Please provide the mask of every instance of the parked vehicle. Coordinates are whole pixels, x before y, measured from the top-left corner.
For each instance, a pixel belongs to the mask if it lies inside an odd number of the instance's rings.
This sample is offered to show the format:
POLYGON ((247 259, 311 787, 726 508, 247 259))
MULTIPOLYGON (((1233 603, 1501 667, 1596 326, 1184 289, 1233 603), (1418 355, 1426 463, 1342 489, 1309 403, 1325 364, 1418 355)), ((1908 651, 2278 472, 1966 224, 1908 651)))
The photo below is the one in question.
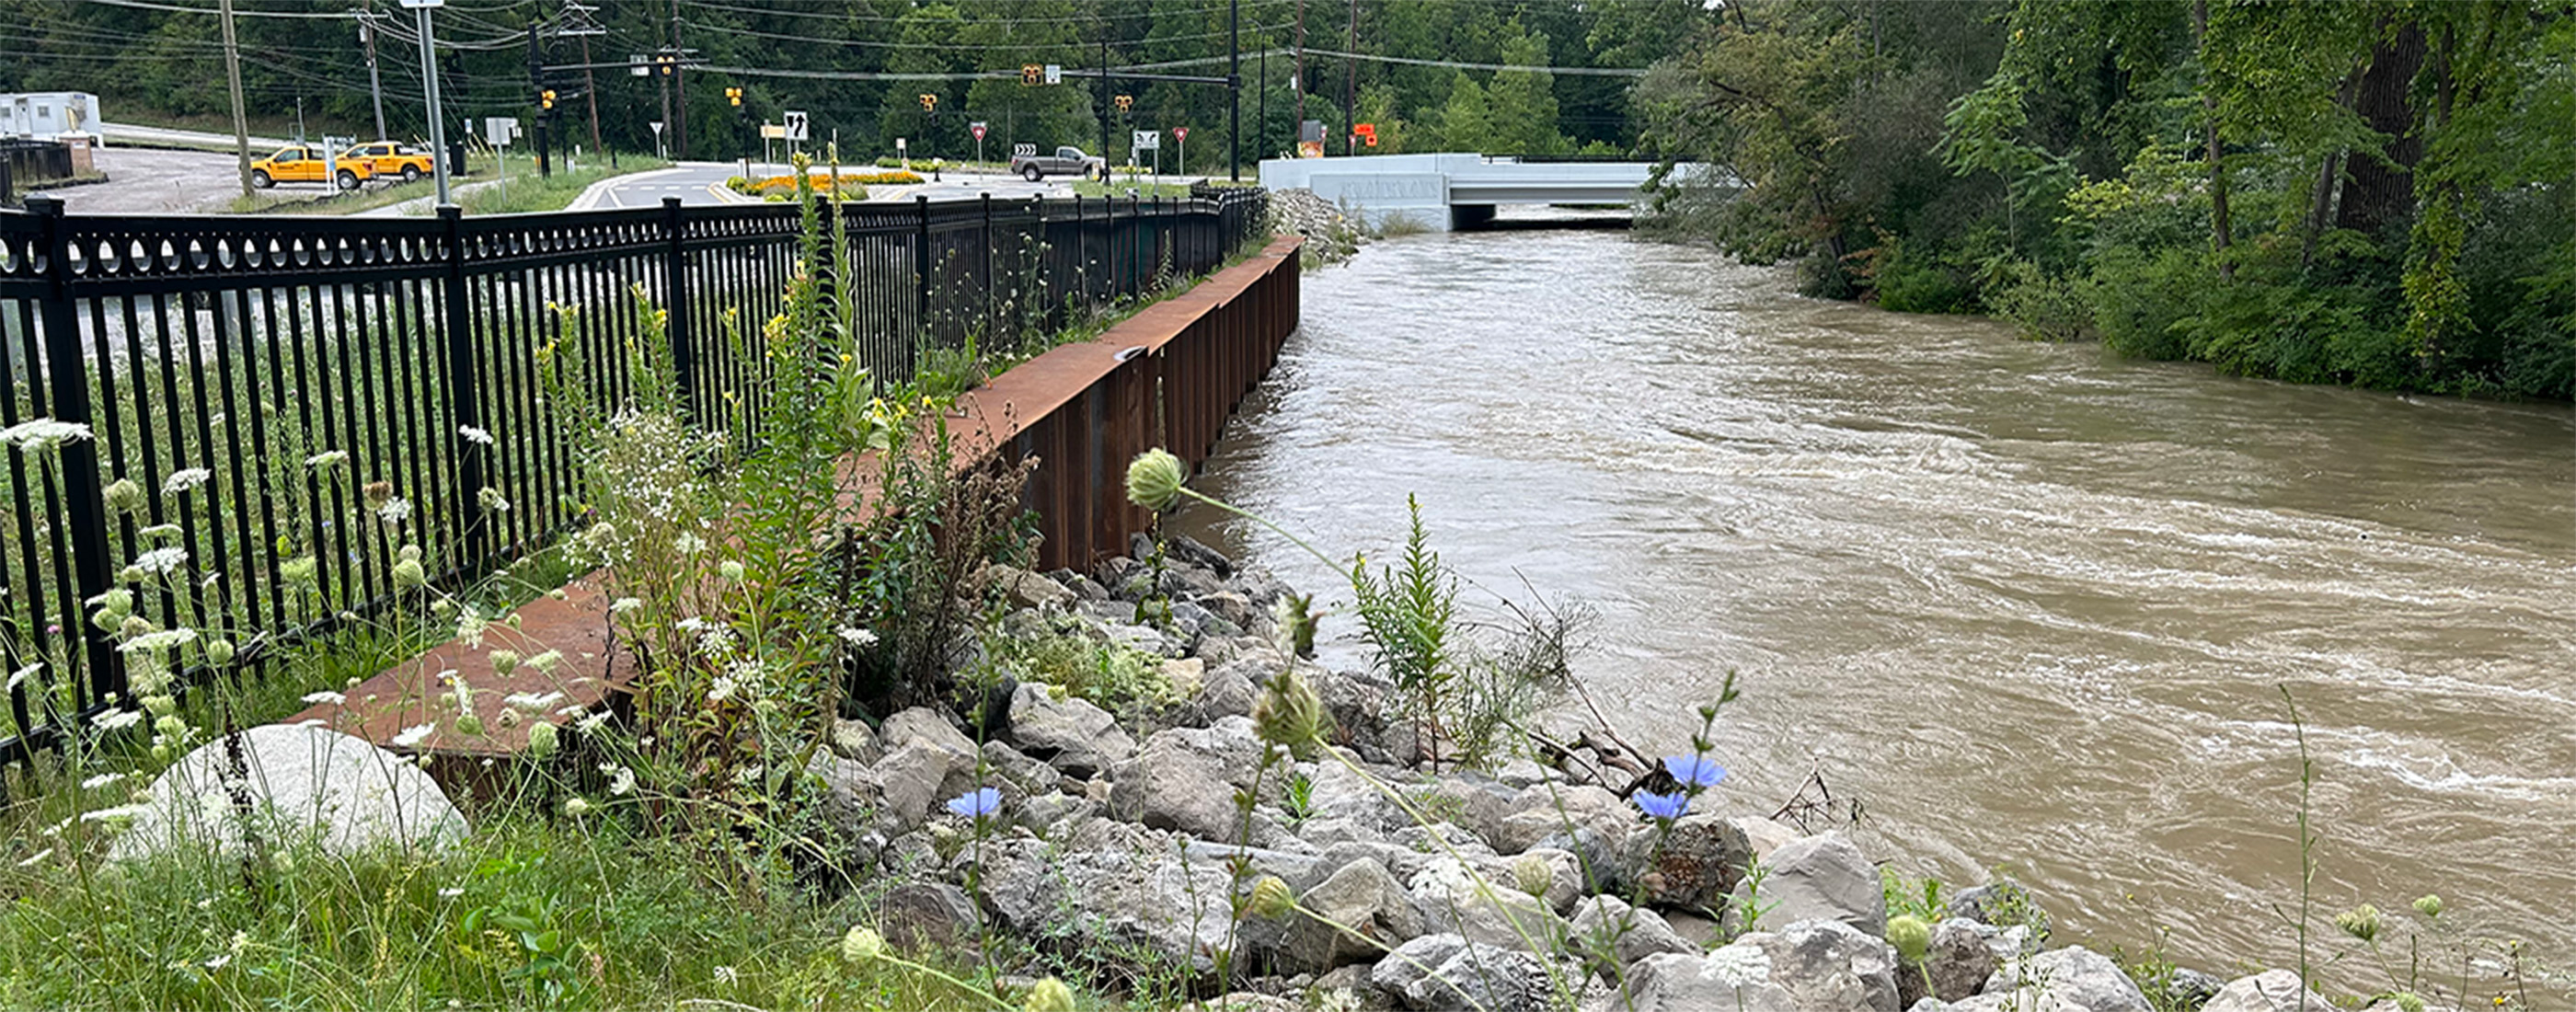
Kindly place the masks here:
POLYGON ((329 182, 344 190, 354 190, 374 174, 362 161, 343 159, 334 167, 317 145, 287 145, 269 156, 252 163, 251 181, 254 187, 266 189, 280 182, 329 182))
POLYGON ((1009 170, 1031 182, 1036 182, 1048 175, 1074 175, 1088 178, 1096 174, 1106 177, 1106 163, 1104 158, 1088 155, 1077 147, 1064 146, 1056 149, 1053 155, 1024 154, 1015 152, 1009 164, 1009 170))
POLYGON ((372 178, 399 178, 404 182, 413 182, 435 171, 430 155, 412 147, 389 141, 379 141, 353 146, 339 156, 343 165, 361 161, 372 178))

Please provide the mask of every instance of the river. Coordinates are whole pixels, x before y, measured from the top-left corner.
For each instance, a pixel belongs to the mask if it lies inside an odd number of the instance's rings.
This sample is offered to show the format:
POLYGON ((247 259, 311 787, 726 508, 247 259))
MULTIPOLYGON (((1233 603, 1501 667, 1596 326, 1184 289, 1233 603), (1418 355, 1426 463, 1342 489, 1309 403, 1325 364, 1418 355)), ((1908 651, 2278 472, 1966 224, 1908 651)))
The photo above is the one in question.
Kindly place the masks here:
MULTIPOLYGON (((1576 670, 1631 741, 1679 752, 1726 669, 1738 670, 1744 695, 1718 727, 1724 810, 1769 813, 1815 769, 1865 806, 1861 845, 1902 871, 1969 883, 2003 871, 2032 886, 2066 938, 2138 951, 2169 929, 2171 955, 2223 975, 2244 961, 2296 966, 2294 938, 2273 908, 2297 909, 2299 769, 2286 685, 2313 755, 2317 923, 2358 901, 2395 913, 2432 891, 2466 934, 2535 940, 2565 964, 2576 952, 2576 550, 2576 416, 2565 406, 2521 406, 2248 381, 2195 365, 2126 361, 2096 346, 2029 343, 1992 320, 1898 314, 1797 296, 1786 272, 1616 232, 1558 230, 1407 236, 1305 277, 1303 329, 1235 422, 1197 487, 1272 517, 1337 556, 1401 545, 1407 493, 1417 493, 1443 559, 1482 589, 1580 600, 1600 614, 1576 670)), ((1331 601, 1348 601, 1327 570, 1274 535, 1201 511, 1178 519, 1331 601)), ((1330 659, 1364 664, 1350 620, 1326 621, 1330 659)))

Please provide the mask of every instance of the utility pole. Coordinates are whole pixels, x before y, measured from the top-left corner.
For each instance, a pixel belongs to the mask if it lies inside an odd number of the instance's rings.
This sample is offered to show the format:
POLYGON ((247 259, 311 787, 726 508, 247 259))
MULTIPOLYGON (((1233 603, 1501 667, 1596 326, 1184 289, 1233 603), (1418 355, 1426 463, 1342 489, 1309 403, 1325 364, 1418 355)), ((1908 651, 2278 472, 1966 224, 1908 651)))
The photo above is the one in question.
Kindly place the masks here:
POLYGON ((1303 77, 1304 53, 1306 35, 1305 0, 1297 1, 1294 73, 1296 100, 1296 115, 1299 142, 1302 144, 1306 87, 1303 77))
POLYGON ((225 52, 228 86, 236 138, 237 168, 241 192, 247 198, 252 192, 245 112, 232 0, 221 0, 221 34, 225 52))
POLYGON ((1229 76, 1230 112, 1229 129, 1229 179, 1237 182, 1241 181, 1240 168, 1240 0, 1229 0, 1229 27, 1230 43, 1229 76))
POLYGON ((538 22, 532 20, 527 32, 527 61, 532 90, 536 93, 539 109, 534 121, 536 161, 541 178, 550 178, 549 127, 553 114, 554 94, 546 85, 538 22))
POLYGON ((685 81, 685 51, 682 47, 680 34, 681 22, 679 0, 672 0, 671 34, 674 57, 673 89, 677 100, 674 106, 672 123, 674 134, 673 161, 685 159, 688 150, 686 127, 687 119, 685 81))
POLYGON ((1264 156, 1262 144, 1266 140, 1267 108, 1267 59, 1270 47, 1264 46, 1259 59, 1258 82, 1256 86, 1257 104, 1257 119, 1254 135, 1256 143, 1255 158, 1257 165, 1264 156))
MULTIPOLYGON (((597 91, 589 41, 590 36, 602 34, 604 30, 586 23, 575 32, 581 39, 585 82, 585 94, 588 106, 592 150, 595 154, 604 150, 599 123, 597 91)), ((568 8, 587 14, 596 8, 575 4, 568 8)))
POLYGON ((433 154, 433 165, 437 207, 451 205, 450 180, 450 156, 445 139, 443 112, 435 63, 435 48, 429 5, 423 4, 415 7, 422 73, 433 154))
POLYGON ((365 57, 369 72, 377 141, 386 140, 386 134, 380 73, 378 65, 374 31, 372 21, 374 15, 371 4, 368 9, 353 12, 358 20, 360 38, 365 48, 365 57))
POLYGON ((1108 37, 1108 22, 1104 16, 1101 24, 1097 106, 1100 120, 1100 147, 1099 156, 1102 160, 1101 178, 1105 187, 1111 179, 1109 156, 1110 140, 1110 113, 1108 71, 1109 62, 1108 37))
POLYGON ((1349 33, 1346 42, 1346 50, 1354 55, 1346 61, 1347 68, 1344 129, 1347 155, 1356 155, 1355 108, 1357 54, 1356 31, 1358 8, 1358 0, 1351 0, 1349 19, 1349 33))

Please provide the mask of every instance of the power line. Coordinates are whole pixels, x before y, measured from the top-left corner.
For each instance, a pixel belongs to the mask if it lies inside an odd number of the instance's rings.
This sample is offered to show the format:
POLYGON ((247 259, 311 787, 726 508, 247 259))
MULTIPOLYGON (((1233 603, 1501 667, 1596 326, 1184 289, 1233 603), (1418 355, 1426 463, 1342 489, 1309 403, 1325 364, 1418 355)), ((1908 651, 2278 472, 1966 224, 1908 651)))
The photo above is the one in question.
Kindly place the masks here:
POLYGON ((1354 53, 1308 47, 1304 52, 1316 56, 1372 62, 1476 70, 1511 72, 1539 72, 1557 74, 1596 76, 1643 77, 1649 72, 1643 68, 1569 67, 1500 64, 1407 58, 1354 53))

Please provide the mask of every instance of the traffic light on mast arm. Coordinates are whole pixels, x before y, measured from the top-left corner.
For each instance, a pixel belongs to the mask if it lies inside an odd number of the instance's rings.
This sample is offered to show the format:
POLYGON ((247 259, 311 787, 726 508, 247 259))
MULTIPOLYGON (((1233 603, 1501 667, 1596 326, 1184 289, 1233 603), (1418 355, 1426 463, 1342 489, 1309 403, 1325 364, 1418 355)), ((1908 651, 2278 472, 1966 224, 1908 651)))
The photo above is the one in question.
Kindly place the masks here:
POLYGON ((543 110, 552 110, 555 106, 557 95, 556 91, 549 89, 540 92, 540 105, 543 110))
POLYGON ((1131 111, 1134 101, 1131 95, 1121 94, 1114 97, 1115 107, 1123 114, 1131 111))
POLYGON ((725 92, 731 106, 738 108, 743 106, 744 93, 742 87, 726 87, 725 92))
POLYGON ((1023 64, 1021 71, 1021 81, 1024 86, 1036 86, 1041 84, 1043 80, 1043 68, 1041 64, 1023 64))

